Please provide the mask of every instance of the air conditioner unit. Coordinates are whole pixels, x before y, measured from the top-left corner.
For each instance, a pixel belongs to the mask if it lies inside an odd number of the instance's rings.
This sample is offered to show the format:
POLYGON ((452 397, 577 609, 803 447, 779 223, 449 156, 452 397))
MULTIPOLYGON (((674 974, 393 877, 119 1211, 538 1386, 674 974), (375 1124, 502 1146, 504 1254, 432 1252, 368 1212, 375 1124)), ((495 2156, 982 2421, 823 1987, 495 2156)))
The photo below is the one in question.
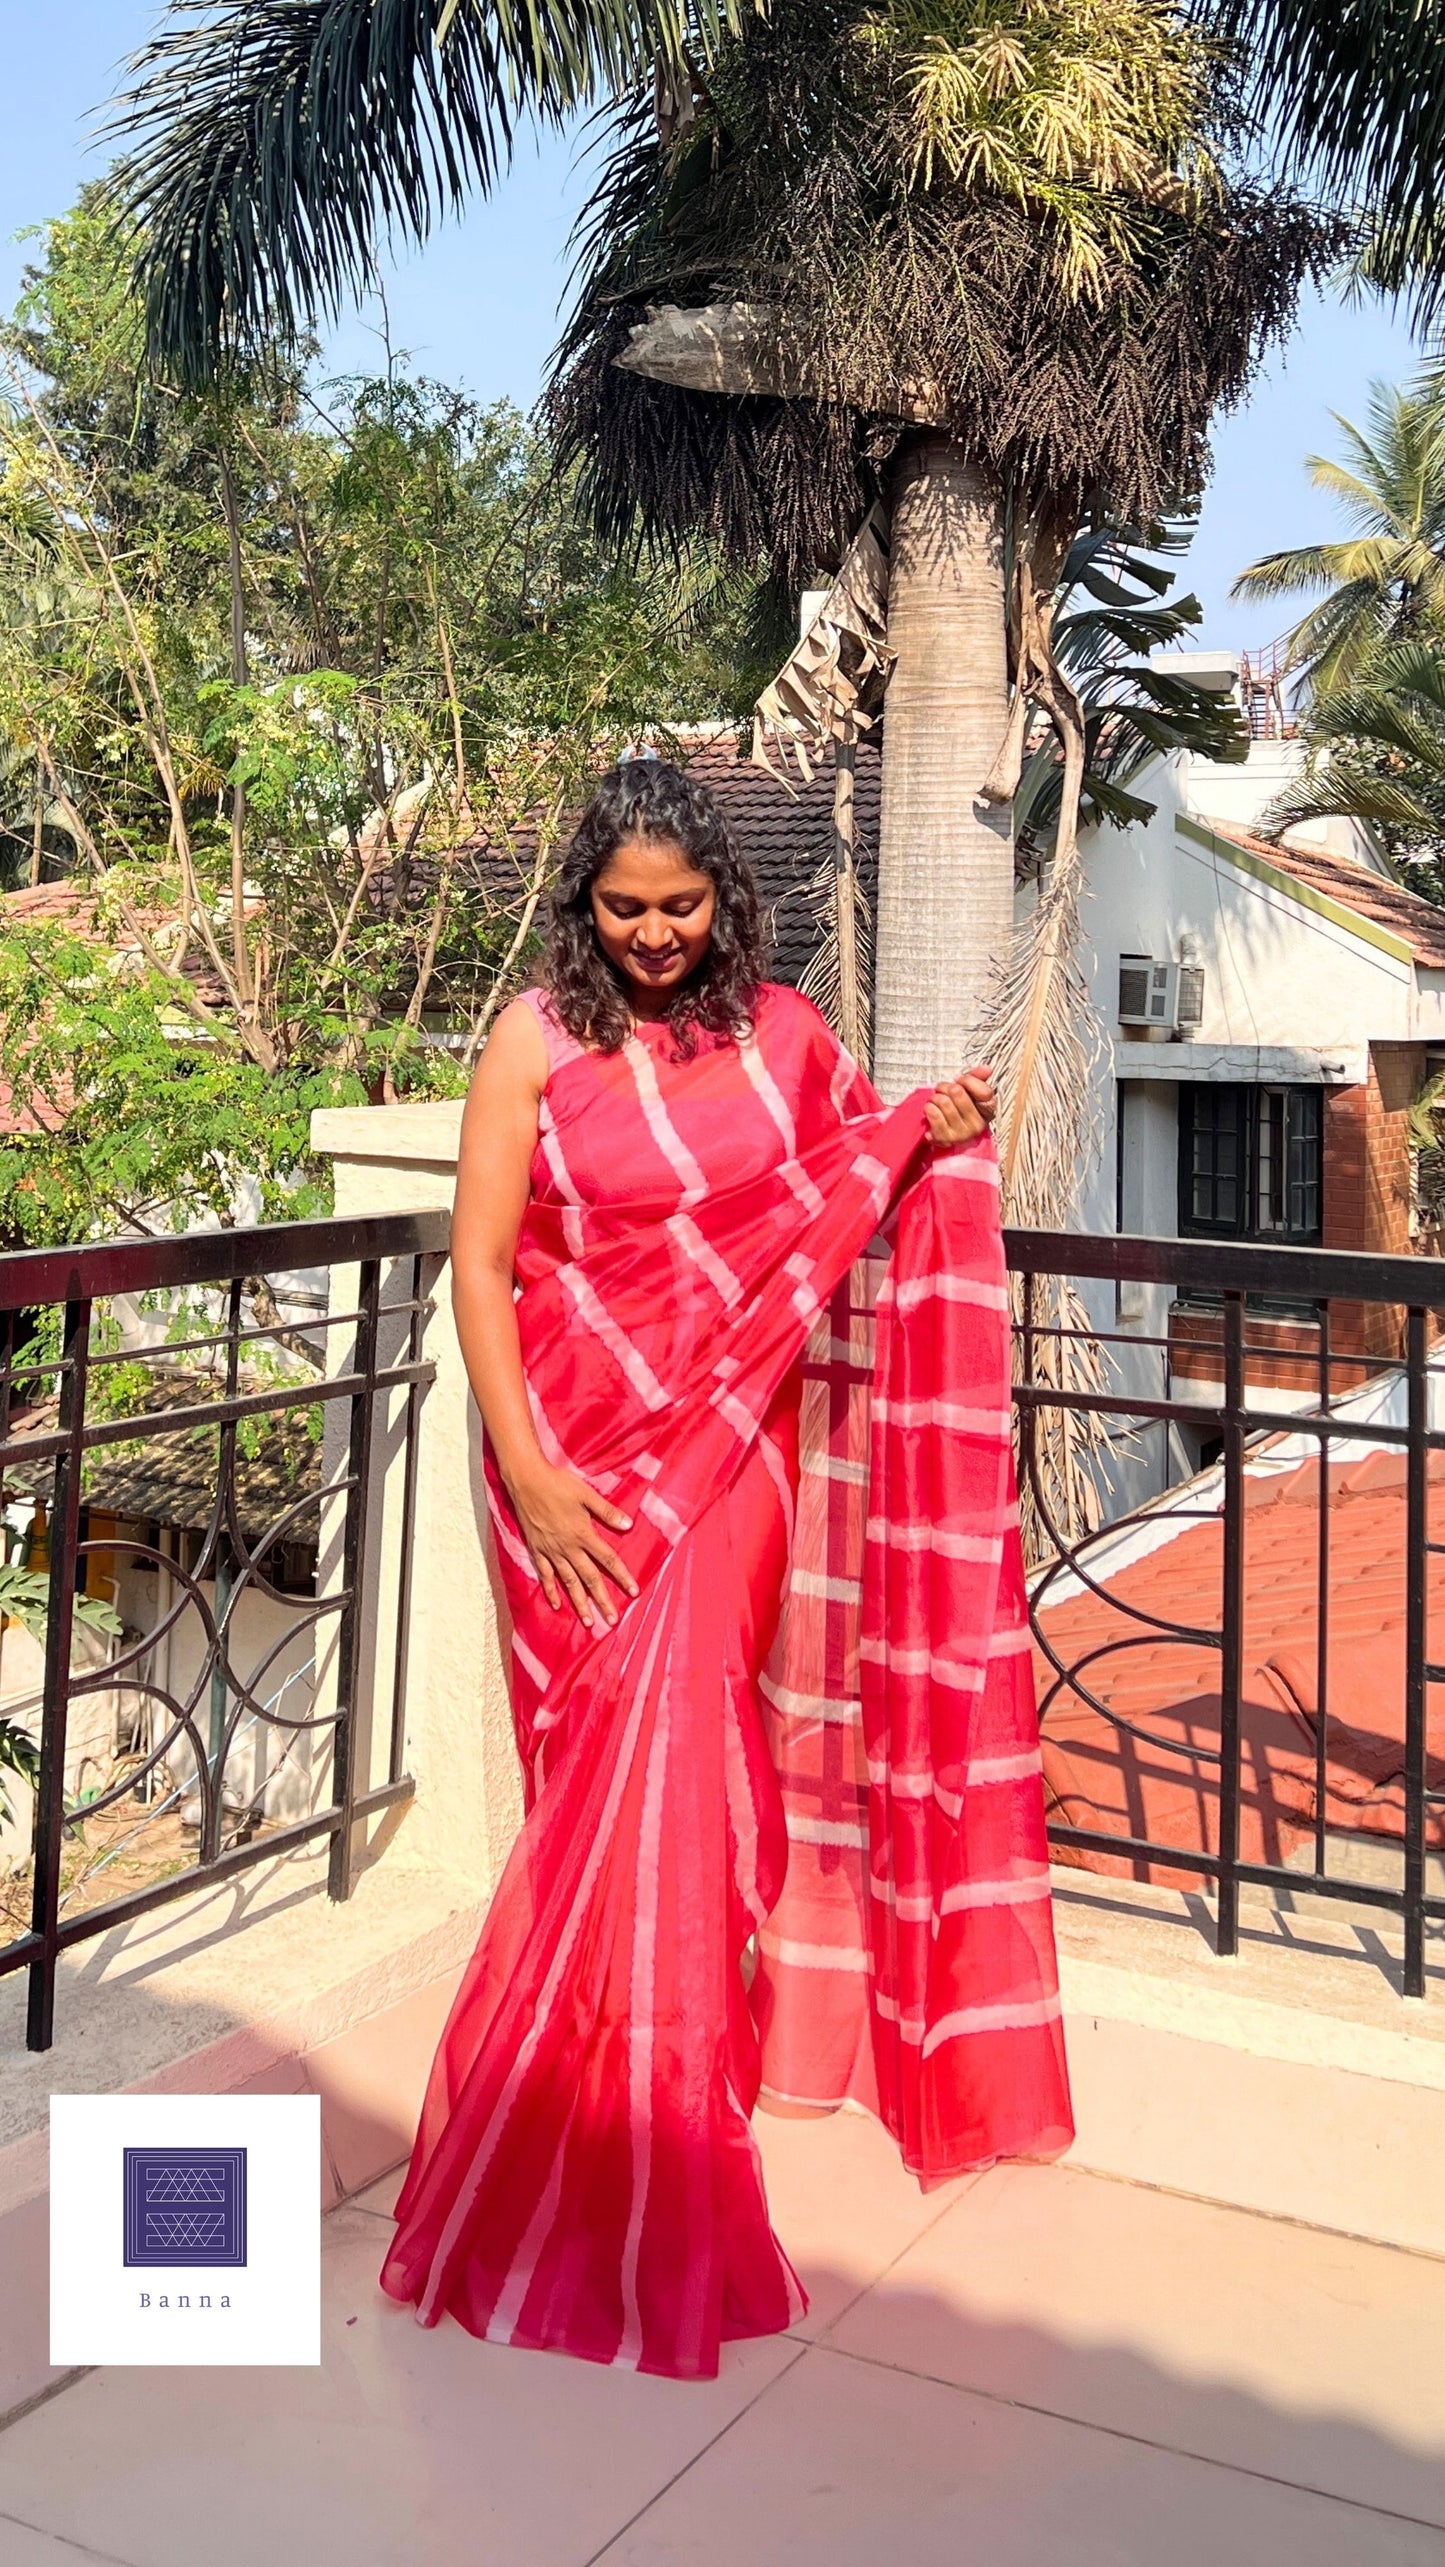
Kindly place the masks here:
POLYGON ((1203 1021, 1205 1001, 1205 973, 1202 966, 1183 961, 1178 968, 1175 1020, 1176 1029, 1182 1033, 1195 1033, 1203 1021))
POLYGON ((1120 957, 1118 1004, 1118 1015, 1121 1025, 1175 1030, 1179 970, 1172 962, 1155 960, 1147 956, 1125 955, 1120 957))

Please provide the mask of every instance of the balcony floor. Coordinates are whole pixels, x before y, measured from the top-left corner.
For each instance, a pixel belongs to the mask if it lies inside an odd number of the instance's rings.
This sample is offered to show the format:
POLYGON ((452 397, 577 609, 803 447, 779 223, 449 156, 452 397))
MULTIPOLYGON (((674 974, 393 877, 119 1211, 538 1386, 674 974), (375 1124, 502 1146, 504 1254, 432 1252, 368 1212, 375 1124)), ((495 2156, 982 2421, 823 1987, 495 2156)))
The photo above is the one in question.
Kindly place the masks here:
POLYGON ((105 2369, 81 2375, 0 2432, 0 2567, 287 2567, 300 2560, 383 2567, 870 2567, 895 2558, 919 2567, 1197 2567, 1436 2567, 1445 2549, 1445 2263, 1068 2169, 1007 2168, 924 2197, 875 2123, 848 2112, 821 2123, 758 2116, 775 2222, 805 2278, 813 2307, 794 2335, 727 2349, 716 2383, 679 2384, 477 2343, 450 2319, 426 2331, 376 2284, 398 2174, 332 2213, 323 2226, 323 2360, 318 2369, 105 2369))

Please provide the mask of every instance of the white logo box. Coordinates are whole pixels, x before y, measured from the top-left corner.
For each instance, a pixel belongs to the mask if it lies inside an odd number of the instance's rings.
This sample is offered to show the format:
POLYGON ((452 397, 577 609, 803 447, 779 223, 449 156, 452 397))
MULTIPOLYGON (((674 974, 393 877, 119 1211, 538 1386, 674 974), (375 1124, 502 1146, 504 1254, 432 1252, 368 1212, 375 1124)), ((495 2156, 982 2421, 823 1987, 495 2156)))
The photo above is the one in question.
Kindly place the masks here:
MULTIPOLYGON (((318 2365, 320 2360, 320 2257, 321 2169, 320 2099, 317 2095, 52 2095, 50 2098, 51 2363, 58 2365, 318 2365), (245 2263, 218 2261, 126 2263, 126 2150, 199 2151, 244 2152, 245 2263)), ((185 2252, 185 2228, 172 2220, 168 2252, 185 2252)))

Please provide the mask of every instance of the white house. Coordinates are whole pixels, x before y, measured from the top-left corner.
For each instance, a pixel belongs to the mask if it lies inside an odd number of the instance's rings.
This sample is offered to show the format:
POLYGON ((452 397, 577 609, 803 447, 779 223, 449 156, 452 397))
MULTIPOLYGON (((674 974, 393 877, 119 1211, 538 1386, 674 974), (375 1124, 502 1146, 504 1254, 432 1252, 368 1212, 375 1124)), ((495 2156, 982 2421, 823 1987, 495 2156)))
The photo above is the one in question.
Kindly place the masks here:
MULTIPOLYGON (((1133 788, 1157 806, 1147 824, 1094 826, 1084 836, 1083 960, 1103 1038, 1095 1119, 1103 1148, 1083 1177, 1075 1221, 1084 1230, 1411 1253, 1416 1247, 1406 1112, 1425 1075, 1445 1061, 1445 913, 1395 883, 1364 831, 1341 820, 1308 824, 1276 847, 1256 830, 1304 754, 1280 720, 1277 698, 1248 706, 1259 731, 1244 765, 1224 766, 1181 752, 1144 770, 1133 788)), ((832 781, 828 762, 796 796, 738 758, 732 738, 706 741, 689 764, 721 797, 758 874, 775 924, 779 976, 798 978, 818 930, 805 888, 830 848, 832 781)), ((1156 1395, 1185 1380, 1196 1406, 1222 1398, 1219 1307, 1207 1295, 1129 1284, 1086 1292, 1099 1326, 1139 1342, 1138 1359, 1116 1358, 1127 1386, 1156 1395)), ((1251 1304, 1248 1397, 1273 1407, 1312 1404, 1320 1387, 1312 1310, 1251 1304)), ((1210 1433, 1141 1428, 1116 1466, 1110 1512, 1154 1494, 1214 1457, 1210 1433)), ((1382 1308, 1333 1314, 1331 1351, 1360 1361, 1335 1375, 1338 1390, 1399 1349, 1396 1314, 1382 1308)), ((876 846, 879 775, 876 751, 859 754, 855 811, 864 857, 876 846)), ((1163 664, 1243 696, 1237 655, 1174 653, 1163 664)))
MULTIPOLYGON (((1078 1224, 1091 1230, 1407 1253, 1416 1248, 1407 1111, 1424 1077, 1445 1061, 1445 913, 1395 883, 1363 829, 1339 820, 1302 825, 1276 846, 1255 832, 1304 752, 1274 724, 1237 767, 1179 753, 1151 768, 1138 789, 1158 806, 1147 825, 1091 830, 1086 844, 1085 965, 1107 1044, 1098 1102, 1105 1146, 1082 1194, 1078 1224)), ((1206 1296, 1130 1284, 1092 1298, 1100 1323, 1168 1345, 1137 1369, 1158 1390, 1161 1369, 1205 1403, 1220 1384, 1219 1321, 1206 1296)), ((1275 1407, 1313 1403, 1319 1388, 1313 1311, 1263 1303, 1249 1312, 1249 1339, 1264 1352, 1250 1364, 1249 1396, 1275 1407)), ((1133 1502, 1213 1458, 1210 1435, 1142 1433, 1126 1476, 1133 1502)), ((1385 1309, 1333 1315, 1332 1347, 1376 1359, 1398 1352, 1395 1314, 1385 1309)), ((1239 661, 1225 655, 1174 655, 1170 663, 1238 685, 1239 661)))

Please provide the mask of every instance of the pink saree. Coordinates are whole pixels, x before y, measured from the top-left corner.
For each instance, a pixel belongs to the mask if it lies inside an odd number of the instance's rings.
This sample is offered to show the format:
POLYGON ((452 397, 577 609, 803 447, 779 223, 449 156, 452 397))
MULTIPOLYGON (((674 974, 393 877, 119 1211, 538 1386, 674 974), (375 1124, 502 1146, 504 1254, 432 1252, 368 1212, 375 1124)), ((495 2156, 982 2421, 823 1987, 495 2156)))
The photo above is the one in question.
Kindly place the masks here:
POLYGON ((714 2376, 722 2340, 787 2328, 807 2301, 769 2221, 750 2116, 760 2093, 875 2110, 924 2184, 1007 2157, 1056 2157, 1072 2136, 1050 1908, 1041 1772, 1013 1480, 1006 1287, 992 1141, 933 1155, 919 1093, 889 1111, 806 999, 769 984, 750 1040, 705 1042, 689 1063, 651 1026, 612 1056, 582 1051, 533 991, 552 1061, 517 1266, 523 1360, 540 1442, 633 1518, 617 1542, 641 1590, 607 1630, 548 1607, 489 1452, 488 1499, 511 1620, 511 1684, 527 1814, 439 2040, 381 2284, 429 2326, 449 2311, 475 2335, 681 2377, 714 2376))

